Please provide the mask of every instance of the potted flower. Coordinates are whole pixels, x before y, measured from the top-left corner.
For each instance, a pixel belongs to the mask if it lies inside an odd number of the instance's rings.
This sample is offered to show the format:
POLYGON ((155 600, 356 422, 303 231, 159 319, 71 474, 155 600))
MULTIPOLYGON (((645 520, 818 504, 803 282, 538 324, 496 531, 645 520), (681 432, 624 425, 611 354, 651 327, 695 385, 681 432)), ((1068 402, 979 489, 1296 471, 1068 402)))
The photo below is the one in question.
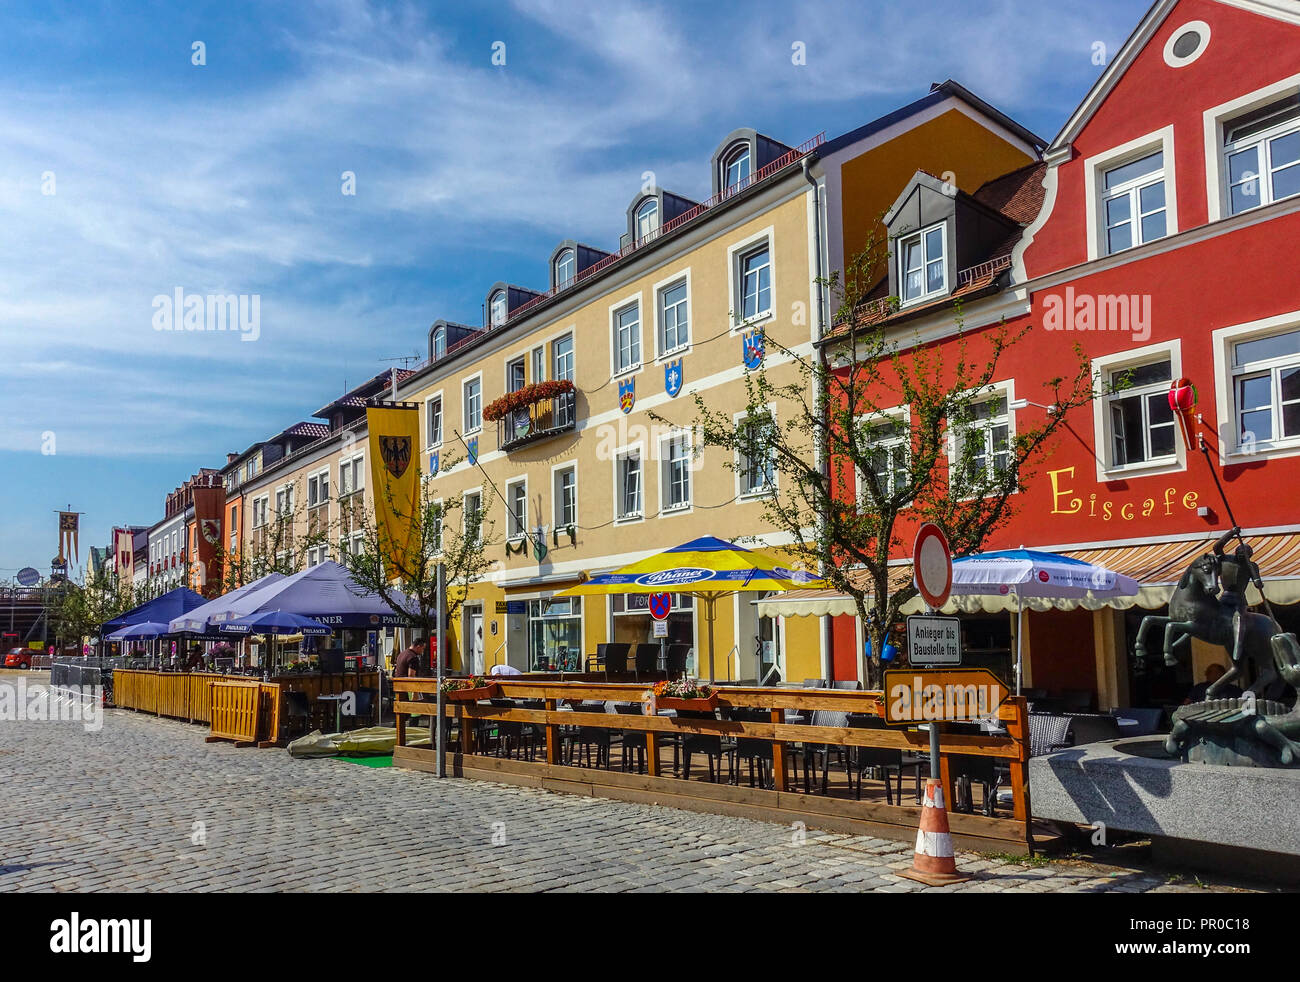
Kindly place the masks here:
POLYGON ((523 409, 538 402, 573 392, 575 388, 572 381, 566 379, 542 381, 526 385, 517 390, 504 394, 487 405, 483 411, 483 417, 489 421, 496 421, 517 410, 523 409))
POLYGON ((655 702, 656 708, 665 709, 696 711, 711 711, 717 708, 719 692, 713 686, 687 676, 675 680, 657 682, 654 687, 655 702))
POLYGON ((464 678, 447 678, 442 681, 441 690, 445 699, 452 702, 463 702, 483 700, 497 697, 500 693, 500 684, 482 676, 471 676, 464 678))

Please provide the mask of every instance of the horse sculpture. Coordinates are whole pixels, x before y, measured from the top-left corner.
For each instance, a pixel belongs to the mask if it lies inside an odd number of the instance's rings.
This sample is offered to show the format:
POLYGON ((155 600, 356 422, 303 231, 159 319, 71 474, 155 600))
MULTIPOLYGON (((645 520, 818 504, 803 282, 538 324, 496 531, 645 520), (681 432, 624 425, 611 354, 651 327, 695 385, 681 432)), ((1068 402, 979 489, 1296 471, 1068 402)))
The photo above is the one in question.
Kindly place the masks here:
MULTIPOLYGON (((1240 529, 1234 527, 1216 542, 1211 552, 1195 558, 1178 582, 1169 602, 1169 616, 1149 615, 1140 624, 1135 649, 1139 659, 1147 656, 1146 638, 1151 629, 1164 626, 1163 652, 1165 665, 1176 665, 1178 651, 1193 638, 1223 647, 1231 657, 1231 668, 1206 691, 1206 702, 1177 710, 1166 748, 1171 754, 1184 752, 1193 737, 1215 738, 1233 745, 1236 757, 1258 757, 1239 741, 1260 740, 1274 751, 1284 766, 1300 762, 1300 744, 1293 742, 1300 734, 1300 709, 1264 700, 1263 695, 1279 678, 1300 689, 1300 647, 1294 634, 1284 632, 1272 616, 1250 611, 1245 589, 1251 582, 1262 592, 1263 585, 1249 547, 1244 540, 1230 556, 1223 550, 1232 537, 1240 538, 1240 529), (1218 693, 1241 675, 1247 659, 1254 665, 1254 682, 1241 700, 1218 699, 1218 693)), ((1222 753, 1213 758, 1225 763, 1222 753)))

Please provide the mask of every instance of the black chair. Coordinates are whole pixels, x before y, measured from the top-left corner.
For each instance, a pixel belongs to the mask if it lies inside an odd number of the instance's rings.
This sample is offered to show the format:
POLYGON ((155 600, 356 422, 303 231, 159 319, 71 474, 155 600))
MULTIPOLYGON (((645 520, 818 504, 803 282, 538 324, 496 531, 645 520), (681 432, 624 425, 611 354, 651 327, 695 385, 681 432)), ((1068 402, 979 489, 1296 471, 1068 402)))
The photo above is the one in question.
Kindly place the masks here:
POLYGON ((643 673, 654 674, 657 670, 657 661, 660 647, 656 644, 641 643, 636 646, 634 658, 635 676, 638 681, 643 673))
POLYGON ((301 719, 303 721, 301 729, 296 732, 305 732, 310 729, 310 724, 313 714, 313 710, 310 700, 305 692, 290 689, 286 694, 286 714, 287 720, 301 719))
POLYGON ((352 713, 344 712, 344 719, 352 718, 354 722, 359 721, 369 724, 373 717, 374 701, 378 691, 372 688, 360 688, 355 691, 355 696, 352 713))
POLYGON ((628 657, 631 645, 625 643, 602 643, 597 645, 597 661, 602 667, 607 676, 612 673, 622 674, 628 672, 628 657))
MULTIPOLYGON (((805 792, 810 794, 809 776, 812 771, 818 769, 818 760, 822 771, 821 792, 824 796, 828 790, 829 761, 832 754, 836 754, 846 770, 846 775, 851 785, 853 781, 853 759, 846 747, 837 745, 805 743, 803 747, 805 792)), ((841 711, 813 710, 809 725, 816 727, 830 727, 843 728, 849 726, 849 713, 841 711)))
MULTIPOLYGON (((691 759, 694 754, 701 753, 705 755, 708 763, 709 779, 712 783, 717 783, 720 775, 723 752, 722 741, 720 735, 708 734, 684 733, 680 735, 680 744, 682 759, 682 775, 684 780, 689 780, 691 771, 691 759)), ((713 720, 717 718, 715 712, 678 710, 676 717, 680 719, 702 719, 713 720)))
POLYGON ((1072 718, 1056 714, 1033 712, 1028 714, 1030 735, 1030 756, 1040 756, 1063 749, 1068 746, 1068 735, 1072 718))
POLYGON ((680 677, 686 673, 687 662, 691 648, 690 644, 672 644, 668 646, 667 663, 667 673, 670 678, 680 677))
MULTIPOLYGON (((525 731, 523 722, 499 719, 486 721, 482 735, 487 742, 494 743, 495 755, 499 757, 510 757, 516 754, 523 758, 526 752, 533 748, 525 746, 533 739, 531 731, 525 731), (494 741, 487 738, 493 728, 497 736, 494 741)), ((517 708, 513 699, 491 699, 490 704, 495 707, 510 709, 517 708)))
MULTIPOLYGON (((918 805, 921 800, 921 758, 916 755, 894 748, 854 747, 854 771, 856 775, 856 799, 861 799, 861 782, 863 774, 869 767, 883 770, 887 804, 894 804, 894 794, 891 788, 891 773, 897 773, 897 803, 902 804, 902 780, 905 769, 914 771, 916 785, 915 798, 918 805)), ((848 723, 850 727, 870 729, 887 729, 884 719, 878 716, 863 714, 851 714, 848 723)))
MULTIPOLYGON (((646 745, 643 732, 634 730, 619 731, 619 741, 622 749, 621 760, 622 770, 629 771, 632 767, 632 757, 635 753, 637 773, 645 773, 646 745)), ((644 712, 642 704, 638 702, 629 703, 617 702, 612 704, 616 714, 625 715, 641 716, 644 712)))
MULTIPOLYGON (((750 788, 755 787, 755 763, 758 765, 759 786, 765 788, 774 787, 774 765, 773 756, 774 746, 771 741, 747 737, 738 737, 728 748, 730 783, 739 784, 739 761, 748 762, 750 788)), ((725 718, 732 721, 751 722, 769 722, 769 713, 759 708, 743 707, 733 707, 726 710, 725 718)))
MULTIPOLYGON (((621 746, 621 734, 610 728, 578 725, 573 743, 577 752, 578 766, 590 768, 592 764, 592 749, 595 748, 595 766, 598 770, 602 765, 607 769, 611 768, 611 749, 616 742, 621 746)), ((585 701, 574 707, 576 712, 587 713, 606 713, 604 701, 585 701)))

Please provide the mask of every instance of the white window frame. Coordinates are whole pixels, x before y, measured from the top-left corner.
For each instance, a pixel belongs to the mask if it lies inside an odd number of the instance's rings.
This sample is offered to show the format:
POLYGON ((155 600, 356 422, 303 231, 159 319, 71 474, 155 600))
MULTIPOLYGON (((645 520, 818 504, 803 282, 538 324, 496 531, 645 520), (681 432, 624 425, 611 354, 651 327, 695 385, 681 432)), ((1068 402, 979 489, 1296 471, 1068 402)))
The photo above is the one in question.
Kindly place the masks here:
POLYGON ((688 429, 680 429, 661 436, 659 443, 659 513, 660 517, 675 516, 692 512, 694 505, 694 482, 692 474, 695 469, 694 444, 692 431, 688 429), (684 443, 685 453, 686 493, 684 501, 674 504, 669 502, 669 498, 673 482, 672 467, 673 461, 671 455, 673 445, 679 442, 684 443))
POLYGON ((503 289, 493 293, 489 300, 489 328, 495 328, 502 326, 509 320, 508 291, 503 289), (497 317, 498 307, 498 301, 500 305, 500 318, 497 317))
POLYGON ((424 403, 425 407, 424 436, 426 450, 433 450, 438 448, 442 445, 445 434, 446 415, 443 394, 444 390, 439 390, 426 398, 424 403), (432 421, 432 408, 435 401, 438 405, 438 414, 439 426, 438 439, 434 441, 430 439, 430 425, 432 421))
MULTIPOLYGON (((1105 173, 1132 160, 1139 159, 1159 149, 1162 153, 1165 193, 1166 233, 1161 239, 1150 240, 1155 243, 1171 237, 1180 231, 1178 215, 1178 193, 1174 139, 1174 127, 1170 125, 1085 159, 1086 236, 1089 261, 1108 256, 1105 233, 1105 222, 1102 214, 1103 184, 1105 173)), ((1121 255, 1141 247, 1142 243, 1135 243, 1131 248, 1112 255, 1121 255)))
POLYGON ((637 204, 633 214, 633 237, 635 242, 647 241, 655 236, 661 228, 662 222, 661 210, 658 196, 648 196, 637 204), (643 217, 653 205, 653 209, 649 221, 643 222, 643 217), (647 226, 643 229, 643 224, 647 226))
POLYGON ((637 292, 609 306, 610 371, 612 379, 638 373, 642 369, 644 361, 644 304, 642 294, 637 292), (635 303, 637 310, 636 343, 636 358, 627 366, 619 367, 619 356, 620 352, 618 314, 625 311, 635 303))
POLYGON ((1227 175, 1224 137, 1228 126, 1234 119, 1286 97, 1300 93, 1300 74, 1296 74, 1206 110, 1203 115, 1204 151, 1206 166, 1206 185, 1208 220, 1214 222, 1231 216, 1227 193, 1227 175))
POLYGON ((624 447, 618 448, 613 455, 613 506, 614 524, 621 525, 644 521, 647 497, 646 480, 646 456, 643 443, 639 442, 624 447), (639 462, 639 498, 640 508, 634 512, 624 512, 623 460, 635 455, 639 462))
MULTIPOLYGON (((1181 434, 1176 435, 1174 456, 1158 458, 1137 464, 1117 465, 1113 464, 1113 436, 1110 419, 1109 399, 1106 390, 1111 373, 1165 359, 1169 359, 1172 379, 1182 377, 1181 343, 1179 338, 1134 349, 1127 349, 1093 359, 1091 365, 1094 377, 1098 379, 1092 406, 1097 481, 1101 483, 1136 474, 1150 476, 1186 470, 1186 449, 1181 434)), ((1127 390, 1116 397, 1122 398, 1129 394, 1127 390)))
POLYGON ((462 380, 462 434, 468 436, 480 433, 483 427, 483 376, 481 371, 462 380), (471 426, 469 388, 472 383, 478 383, 478 417, 477 424, 471 426))
POLYGON ((927 302, 937 297, 946 296, 950 291, 948 272, 951 244, 948 221, 931 224, 897 237, 894 247, 898 293, 901 308, 927 302), (914 240, 920 243, 922 254, 921 272, 922 290, 915 298, 904 298, 906 275, 905 263, 907 245, 914 240), (940 231, 944 250, 939 259, 943 272, 942 284, 937 290, 928 290, 928 267, 936 261, 929 255, 926 246, 929 234, 936 230, 940 231))
POLYGON ((364 491, 365 487, 364 461, 364 453, 358 453, 349 456, 343 457, 338 461, 339 470, 338 491, 335 498, 340 498, 364 491), (343 478, 345 465, 353 479, 352 487, 348 490, 343 490, 344 483, 343 478), (360 481, 357 480, 357 475, 360 475, 360 481))
POLYGON ((773 320, 780 304, 776 267, 777 241, 773 225, 728 246, 728 292, 730 307, 731 334, 737 334, 773 320), (743 280, 741 268, 744 259, 765 243, 768 249, 770 276, 770 305, 768 310, 747 321, 743 315, 743 280))
POLYGON ((555 284, 555 289, 560 290, 572 285, 576 280, 577 271, 576 258, 576 250, 569 248, 564 248, 556 259, 554 268, 555 284), (560 271, 562 266, 567 264, 572 265, 573 273, 566 278, 562 276, 560 271))
MULTIPOLYGON (((904 446, 910 473, 911 455, 913 451, 913 434, 911 424, 910 407, 905 405, 889 408, 875 413, 858 416, 856 420, 859 426, 865 426, 871 428, 896 423, 901 424, 904 431, 903 435, 879 441, 871 441, 870 447, 890 448, 896 446, 904 446)), ((864 479, 862 470, 855 465, 855 470, 856 496, 860 510, 864 501, 863 487, 864 479)), ((887 492, 893 495, 893 470, 891 466, 887 492)), ((910 502, 903 507, 910 507, 910 502)))
POLYGON ((506 481, 505 488, 507 532, 507 541, 516 542, 526 539, 529 533, 527 476, 506 481), (517 517, 514 508, 516 489, 523 488, 523 514, 521 519, 517 517))
POLYGON ((293 480, 275 487, 276 509, 275 518, 280 519, 293 517, 295 505, 295 488, 293 480), (282 507, 281 495, 284 495, 282 507))
POLYGON ((328 505, 331 500, 330 492, 332 484, 329 465, 327 465, 305 474, 305 481, 307 493, 307 508, 319 507, 322 503, 328 505), (325 485, 325 495, 317 501, 315 505, 311 504, 312 488, 313 482, 316 482, 318 488, 323 477, 325 485))
POLYGON ((755 171, 754 164, 753 148, 749 142, 745 141, 734 145, 724 155, 720 163, 720 185, 724 194, 731 192, 734 187, 738 192, 753 183, 755 171), (729 182, 729 172, 734 163, 738 161, 744 156, 748 161, 747 173, 733 182, 729 182))
MULTIPOLYGON (((250 527, 255 530, 265 527, 268 523, 270 494, 268 493, 253 498, 251 502, 252 506, 252 514, 250 522, 250 527)), ((164 536, 164 551, 166 551, 166 536, 164 536)))
POLYGON ((654 326, 656 357, 656 362, 661 362, 671 357, 679 355, 690 350, 692 346, 692 333, 693 307, 691 281, 691 272, 690 267, 656 283, 651 290, 654 300, 654 326), (665 293, 680 286, 685 286, 686 294, 684 302, 686 309, 686 341, 670 348, 664 345, 664 333, 665 329, 663 300, 665 293))
POLYGON ((573 519, 571 524, 576 528, 579 520, 579 492, 578 487, 579 481, 578 468, 576 462, 554 465, 551 469, 551 479, 553 510, 553 528, 558 529, 565 529, 571 523, 564 521, 563 510, 563 499, 559 482, 562 474, 568 472, 573 474, 573 519))
POLYGON ((483 493, 481 487, 464 490, 462 494, 462 534, 468 543, 468 517, 470 513, 468 502, 471 497, 478 498, 477 512, 480 517, 477 542, 481 542, 484 522, 483 507, 483 493))
POLYGON ((446 332, 446 327, 439 327, 434 331, 430 354, 432 360, 437 360, 445 356, 447 347, 446 332))
MULTIPOLYGON (((1013 445, 1016 434, 1016 414, 1018 410, 1011 408, 1016 399, 1015 394, 1014 380, 1009 379, 988 384, 982 388, 974 402, 982 402, 986 400, 1005 397, 1007 405, 1008 430, 1007 435, 1009 461, 1011 452, 1009 448, 1013 445)), ((957 481, 956 470, 959 453, 958 442, 962 435, 949 422, 946 439, 950 483, 957 481)), ((968 495, 961 500, 970 500, 968 495)))
MULTIPOLYGON (((1234 344, 1300 330, 1300 309, 1255 321, 1218 329, 1212 332, 1212 338, 1216 387, 1216 406, 1219 423, 1220 462, 1224 464, 1300 455, 1300 436, 1256 443, 1250 452, 1243 450, 1237 430, 1238 411, 1235 379, 1240 375, 1255 374, 1234 368, 1234 344)), ((1251 364, 1277 367, 1283 363, 1276 361, 1251 364)), ((1274 409, 1278 408, 1275 398, 1274 409)))
POLYGON ((329 547, 328 542, 307 548, 305 562, 307 567, 311 567, 319 564, 329 559, 329 547))
POLYGON ((576 383, 576 356, 577 352, 576 339, 576 331, 572 328, 560 332, 547 340, 550 377, 554 379, 567 378, 576 383), (568 356, 569 362, 569 375, 560 376, 556 360, 556 344, 566 338, 570 339, 571 344, 568 356))
MULTIPOLYGON (((779 467, 774 455, 772 470, 772 480, 770 486, 746 489, 745 484, 746 466, 739 453, 735 454, 735 487, 736 499, 744 501, 759 499, 773 495, 777 492, 780 482, 779 467)), ((741 412, 733 415, 733 420, 737 428, 744 426, 749 412, 741 412)), ((779 425, 774 404, 769 403, 766 407, 774 426, 779 425)))

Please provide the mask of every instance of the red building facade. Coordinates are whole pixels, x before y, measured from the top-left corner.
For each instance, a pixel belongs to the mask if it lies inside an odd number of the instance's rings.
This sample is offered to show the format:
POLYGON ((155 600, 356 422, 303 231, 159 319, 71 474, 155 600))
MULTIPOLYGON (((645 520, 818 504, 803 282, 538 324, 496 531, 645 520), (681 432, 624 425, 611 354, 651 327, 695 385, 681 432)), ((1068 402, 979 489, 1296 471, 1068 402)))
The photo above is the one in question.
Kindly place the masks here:
MULTIPOLYGON (((946 211, 929 176, 918 173, 891 212, 891 297, 880 320, 896 336, 943 348, 957 345, 952 299, 963 299, 964 339, 1005 319, 1010 328, 1032 327, 1002 358, 989 417, 1009 433, 1042 417, 1050 400, 1042 379, 1071 371, 1079 343, 1101 383, 1122 375, 1130 385, 1077 411, 1016 496, 1015 515, 983 548, 1030 547, 1077 555, 1136 577, 1145 587, 1137 599, 1098 607, 1044 604, 1027 618, 1025 684, 1036 690, 1090 692, 1095 708, 1181 702, 1181 692, 1224 652, 1195 643, 1191 661, 1175 670, 1136 663, 1131 650, 1142 614, 1158 613, 1188 562, 1231 525, 1211 471, 1219 475, 1236 519, 1256 550, 1268 597, 1289 630, 1300 622, 1300 282, 1292 270, 1300 231, 1300 17, 1294 4, 1224 0, 1169 0, 1155 4, 1048 149, 1043 164, 990 184, 946 211), (1198 398, 1189 448, 1167 398, 1179 378, 1191 380, 1198 398), (978 261, 943 277, 926 273, 940 249, 978 261), (1023 225, 1008 245, 971 230, 1005 219, 1023 225), (1035 218, 1025 219, 1025 204, 1042 198, 1035 218)), ((1005 671, 1014 624, 996 599, 968 604, 972 649, 1005 653, 988 663, 1005 671)), ((835 677, 858 677, 862 642, 851 618, 836 617, 833 662, 835 677)))

